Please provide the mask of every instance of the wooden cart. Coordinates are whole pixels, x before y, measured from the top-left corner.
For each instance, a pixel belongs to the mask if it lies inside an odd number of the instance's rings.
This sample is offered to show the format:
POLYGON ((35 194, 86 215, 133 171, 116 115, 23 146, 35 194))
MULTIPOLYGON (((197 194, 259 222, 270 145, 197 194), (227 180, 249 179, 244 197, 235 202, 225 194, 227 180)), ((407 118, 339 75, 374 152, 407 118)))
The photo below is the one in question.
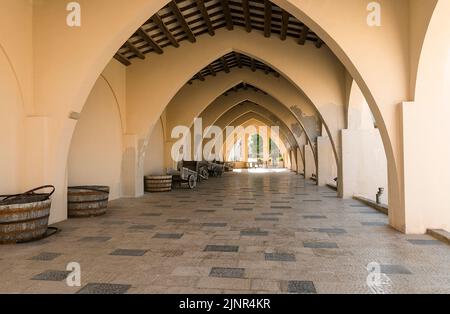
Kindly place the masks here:
POLYGON ((180 188, 183 184, 186 185, 191 189, 192 189, 196 188, 197 184, 198 176, 197 172, 191 170, 183 167, 180 171, 169 171, 168 175, 172 175, 172 184, 174 187, 178 185, 180 188))

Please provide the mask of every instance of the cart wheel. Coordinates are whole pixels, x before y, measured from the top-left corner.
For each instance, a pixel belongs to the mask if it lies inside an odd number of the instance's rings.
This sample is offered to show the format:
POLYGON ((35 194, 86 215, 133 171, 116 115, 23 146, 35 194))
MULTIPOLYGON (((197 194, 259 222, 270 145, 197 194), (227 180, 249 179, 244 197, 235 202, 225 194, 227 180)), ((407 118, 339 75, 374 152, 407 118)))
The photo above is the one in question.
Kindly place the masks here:
POLYGON ((204 180, 208 180, 209 176, 209 172, 205 169, 203 169, 202 174, 202 176, 206 179, 204 180))
POLYGON ((194 189, 196 187, 197 183, 195 178, 194 175, 190 175, 188 179, 189 188, 192 189, 194 189))

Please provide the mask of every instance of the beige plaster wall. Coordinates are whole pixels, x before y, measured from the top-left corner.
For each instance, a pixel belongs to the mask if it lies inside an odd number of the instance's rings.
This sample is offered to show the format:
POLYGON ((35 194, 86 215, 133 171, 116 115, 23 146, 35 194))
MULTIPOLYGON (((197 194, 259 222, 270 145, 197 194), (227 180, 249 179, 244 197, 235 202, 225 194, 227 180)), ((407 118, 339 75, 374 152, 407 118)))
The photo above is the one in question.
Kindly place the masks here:
POLYGON ((118 100, 124 98, 124 83, 125 71, 114 60, 107 68, 96 83, 83 109, 80 119, 77 123, 71 144, 68 165, 68 186, 87 185, 104 185, 109 186, 111 190, 110 199, 115 199, 122 196, 121 174, 122 164, 122 151, 123 147, 120 108, 118 100))
POLYGON ((161 119, 156 125, 150 137, 145 156, 144 169, 144 175, 158 175, 165 174, 164 153, 164 130, 163 125, 161 119))
POLYGON ((343 168, 343 190, 345 198, 350 198, 356 195, 360 195, 370 199, 375 200, 375 196, 378 192, 378 188, 381 187, 385 189, 385 193, 382 199, 383 204, 388 204, 388 198, 387 163, 386 156, 378 129, 370 130, 342 130, 343 168))

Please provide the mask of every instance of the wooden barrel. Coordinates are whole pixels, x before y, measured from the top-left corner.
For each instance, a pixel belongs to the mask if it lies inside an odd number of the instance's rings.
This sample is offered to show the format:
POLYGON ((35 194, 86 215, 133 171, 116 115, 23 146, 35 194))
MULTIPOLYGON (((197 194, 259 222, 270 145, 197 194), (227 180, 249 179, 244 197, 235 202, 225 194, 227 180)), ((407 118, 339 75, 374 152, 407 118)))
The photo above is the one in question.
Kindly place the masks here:
POLYGON ((50 197, 54 191, 54 187, 50 186, 46 186, 28 192, 23 194, 8 196, 0 196, 5 198, 0 203, 0 244, 11 244, 27 242, 43 238, 47 232, 51 205, 50 197), (52 187, 53 192, 44 194, 34 194, 35 191, 52 187))
POLYGON ((146 192, 154 193, 159 192, 168 192, 172 190, 172 176, 168 175, 169 176, 146 176, 144 179, 144 188, 146 192))
POLYGON ((109 197, 110 188, 106 186, 82 186, 78 187, 68 187, 68 216, 71 218, 80 218, 100 216, 105 214, 107 209, 109 197))

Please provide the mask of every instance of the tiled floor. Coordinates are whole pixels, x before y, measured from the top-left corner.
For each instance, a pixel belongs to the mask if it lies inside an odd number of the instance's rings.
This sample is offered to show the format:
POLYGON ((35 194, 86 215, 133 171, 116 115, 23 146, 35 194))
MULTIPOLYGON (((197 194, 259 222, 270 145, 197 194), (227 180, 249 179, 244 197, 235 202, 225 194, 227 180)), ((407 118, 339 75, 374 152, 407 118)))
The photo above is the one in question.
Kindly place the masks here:
POLYGON ((48 239, 30 244, 0 247, 0 293, 11 293, 240 293, 371 293, 366 280, 374 278, 373 265, 379 265, 381 288, 376 291, 392 293, 450 293, 450 247, 425 236, 408 236, 400 234, 387 226, 387 217, 359 204, 355 201, 336 199, 332 190, 317 187, 290 173, 252 174, 226 174, 224 178, 211 179, 196 190, 177 190, 167 194, 148 195, 139 199, 124 199, 111 202, 108 214, 102 217, 67 221, 58 225, 63 231, 48 239), (68 274, 66 267, 72 261, 81 265, 81 287, 68 287, 64 279, 68 274))

